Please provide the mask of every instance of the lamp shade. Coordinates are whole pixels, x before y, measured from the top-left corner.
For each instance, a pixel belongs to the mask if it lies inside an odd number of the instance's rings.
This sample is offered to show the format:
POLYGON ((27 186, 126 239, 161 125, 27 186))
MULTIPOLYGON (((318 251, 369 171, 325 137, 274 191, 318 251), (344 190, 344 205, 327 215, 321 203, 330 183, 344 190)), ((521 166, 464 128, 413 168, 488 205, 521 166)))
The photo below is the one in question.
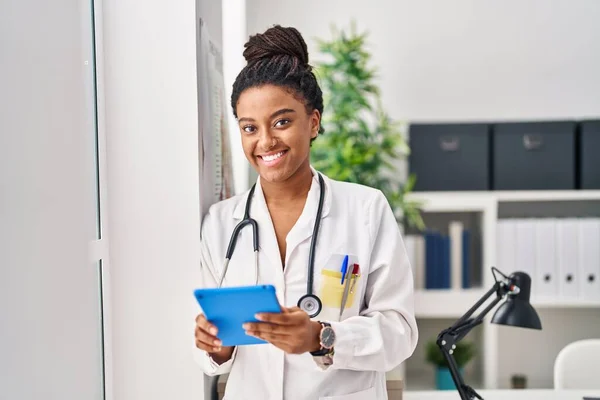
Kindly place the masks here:
POLYGON ((520 289, 517 294, 509 294, 507 300, 498 308, 493 317, 491 322, 497 324, 542 330, 541 322, 537 313, 530 303, 531 278, 526 273, 520 272, 515 272, 509 278, 512 283, 520 289))

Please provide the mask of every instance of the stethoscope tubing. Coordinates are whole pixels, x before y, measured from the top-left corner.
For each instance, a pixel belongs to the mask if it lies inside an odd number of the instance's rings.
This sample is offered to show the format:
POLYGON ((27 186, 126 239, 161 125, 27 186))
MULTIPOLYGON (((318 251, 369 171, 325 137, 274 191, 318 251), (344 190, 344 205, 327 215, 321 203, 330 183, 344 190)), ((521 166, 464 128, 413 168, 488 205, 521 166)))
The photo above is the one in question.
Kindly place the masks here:
MULTIPOLYGON (((244 219, 236 225, 231 235, 227 250, 222 274, 219 281, 219 287, 221 287, 227 272, 228 266, 236 245, 239 233, 246 225, 252 225, 253 237, 254 260, 255 272, 255 284, 258 284, 258 261, 259 239, 258 222, 250 217, 250 207, 256 185, 253 185, 248 195, 245 208, 244 219)), ((307 294, 303 296, 299 302, 306 298, 312 298, 318 305, 316 315, 320 310, 321 306, 319 298, 313 294, 314 276, 314 266, 316 250, 316 245, 321 221, 324 202, 325 190, 325 182, 320 172, 318 175, 320 190, 316 219, 315 219, 309 251, 307 288, 307 294)))
POLYGON ((322 175, 318 174, 320 189, 320 195, 318 205, 316 218, 313 229, 313 234, 309 251, 309 267, 307 283, 307 294, 312 295, 313 293, 314 271, 314 265, 315 251, 322 213, 324 201, 324 181, 322 175))

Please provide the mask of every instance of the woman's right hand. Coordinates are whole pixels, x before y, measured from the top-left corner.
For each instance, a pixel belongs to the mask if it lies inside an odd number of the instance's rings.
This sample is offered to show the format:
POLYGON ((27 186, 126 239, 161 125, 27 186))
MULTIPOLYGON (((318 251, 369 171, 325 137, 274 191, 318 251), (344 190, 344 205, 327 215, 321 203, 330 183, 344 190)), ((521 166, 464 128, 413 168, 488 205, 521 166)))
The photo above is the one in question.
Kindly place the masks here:
POLYGON ((196 318, 196 326, 195 331, 196 347, 209 353, 215 362, 221 364, 231 358, 233 351, 233 347, 222 347, 222 343, 216 336, 218 331, 216 327, 208 321, 203 314, 199 314, 196 318))

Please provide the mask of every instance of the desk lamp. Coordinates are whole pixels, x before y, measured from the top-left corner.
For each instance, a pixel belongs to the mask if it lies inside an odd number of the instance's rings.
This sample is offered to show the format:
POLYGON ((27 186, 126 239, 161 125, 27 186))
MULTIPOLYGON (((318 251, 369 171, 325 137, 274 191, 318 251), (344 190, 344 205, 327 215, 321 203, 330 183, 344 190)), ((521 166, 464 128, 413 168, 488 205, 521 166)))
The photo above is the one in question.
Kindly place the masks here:
POLYGON ((450 327, 442 331, 438 336, 436 343, 441 350, 445 359, 448 364, 451 375, 462 400, 484 399, 473 389, 464 383, 452 354, 458 342, 464 338, 473 328, 482 323, 484 317, 506 296, 506 300, 495 313, 491 322, 497 324, 541 330, 541 322, 536 312, 529 302, 530 296, 531 279, 529 275, 523 272, 515 272, 508 277, 492 266, 492 272, 495 282, 493 286, 481 299, 450 327), (496 298, 473 319, 472 314, 480 308, 495 292, 496 298), (503 276, 500 280, 496 277, 496 272, 503 276))

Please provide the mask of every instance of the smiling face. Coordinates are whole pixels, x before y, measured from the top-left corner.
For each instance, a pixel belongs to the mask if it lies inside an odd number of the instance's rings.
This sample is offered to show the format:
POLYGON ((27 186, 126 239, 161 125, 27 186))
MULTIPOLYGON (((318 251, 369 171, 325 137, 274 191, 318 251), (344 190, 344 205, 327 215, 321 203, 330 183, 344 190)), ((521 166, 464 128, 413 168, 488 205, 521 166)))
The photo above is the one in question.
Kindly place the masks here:
POLYGON ((251 87, 242 92, 237 103, 238 123, 242 138, 242 144, 246 157, 262 179, 272 183, 283 182, 294 176, 297 172, 310 167, 309 156, 311 139, 317 136, 320 118, 319 111, 315 110, 308 113, 305 104, 285 89, 271 84, 267 84, 257 87, 251 87))

